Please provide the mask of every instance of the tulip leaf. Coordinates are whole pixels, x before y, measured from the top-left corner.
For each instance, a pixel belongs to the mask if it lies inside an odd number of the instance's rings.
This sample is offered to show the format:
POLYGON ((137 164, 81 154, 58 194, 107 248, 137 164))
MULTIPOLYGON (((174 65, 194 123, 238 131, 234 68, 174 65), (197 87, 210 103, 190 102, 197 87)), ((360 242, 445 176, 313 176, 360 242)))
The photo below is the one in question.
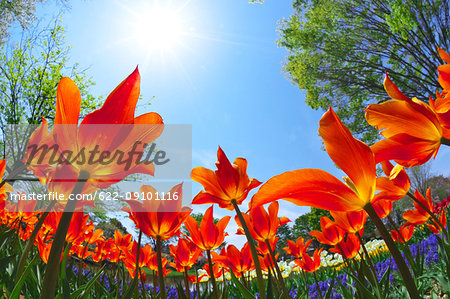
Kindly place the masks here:
POLYGON ((368 290, 364 283, 353 274, 354 273, 349 272, 348 274, 356 281, 357 286, 359 286, 358 290, 360 290, 362 294, 359 294, 363 297, 361 298, 365 298, 376 299, 376 295, 375 297, 369 289, 368 290))
POLYGON ((255 297, 250 291, 246 289, 244 285, 240 282, 239 281, 234 274, 232 270, 231 272, 230 270, 231 278, 234 284, 238 289, 241 293, 242 296, 247 299, 254 299, 255 297))
POLYGON ((389 265, 387 269, 383 275, 380 282, 383 286, 382 293, 382 297, 384 298, 388 295, 389 291, 390 279, 389 280, 391 269, 391 263, 389 263, 389 265))
POLYGON ((122 298, 125 299, 131 299, 134 293, 138 286, 138 275, 136 274, 134 278, 128 288, 126 292, 122 298))
POLYGON ((346 298, 354 298, 354 296, 351 290, 347 288, 343 285, 341 281, 337 280, 337 281, 341 288, 341 292, 343 293, 343 297, 346 298))
POLYGON ((35 261, 37 261, 37 256, 39 255, 35 255, 33 259, 22 274, 18 280, 9 298, 14 299, 18 299, 20 296, 20 294, 23 284, 25 281, 31 270, 31 269, 34 265, 35 261))
POLYGON ((227 290, 225 282, 224 283, 222 294, 221 299, 227 299, 227 290))
POLYGON ((103 271, 106 266, 106 263, 95 275, 88 283, 82 286, 77 290, 73 293, 72 292, 71 298, 75 298, 84 299, 89 297, 89 294, 90 290, 93 286, 103 271))
POLYGON ((183 299, 187 299, 187 297, 183 288, 179 282, 176 286, 177 291, 178 295, 178 298, 183 299))
POLYGON ((324 299, 328 299, 331 298, 332 290, 334 289, 334 285, 336 277, 336 271, 333 272, 333 277, 329 286, 325 295, 324 299))
POLYGON ((6 268, 9 263, 10 263, 13 256, 11 255, 12 256, 8 256, 6 257, 0 258, 0 269, 6 268))
POLYGON ((270 270, 268 276, 267 293, 267 298, 274 298, 272 283, 271 273, 270 270))

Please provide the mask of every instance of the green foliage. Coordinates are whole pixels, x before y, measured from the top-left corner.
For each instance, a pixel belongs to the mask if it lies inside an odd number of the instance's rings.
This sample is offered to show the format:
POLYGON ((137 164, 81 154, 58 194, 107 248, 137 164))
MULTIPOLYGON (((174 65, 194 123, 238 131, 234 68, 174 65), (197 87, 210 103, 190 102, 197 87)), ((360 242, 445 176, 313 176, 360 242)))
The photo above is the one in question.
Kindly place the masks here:
POLYGON ((284 65, 284 69, 291 81, 301 89, 306 91, 306 102, 311 108, 325 110, 331 105, 351 131, 368 143, 373 143, 377 138, 377 132, 365 121, 363 108, 371 103, 382 102, 389 99, 381 84, 386 70, 392 79, 406 95, 425 101, 440 88, 435 75, 437 66, 442 63, 437 54, 437 46, 450 51, 450 39, 448 39, 448 29, 450 25, 450 18, 446 17, 449 10, 448 1, 408 1, 393 0, 389 1, 341 0, 296 0, 293 5, 294 13, 287 19, 281 21, 278 45, 288 50, 288 55, 284 65))
POLYGON ((35 7, 38 2, 42 2, 42 0, 12 0, 8 1, 0 1, 0 44, 6 38, 8 37, 7 31, 14 21, 18 21, 22 28, 26 28, 35 18, 34 14, 36 7, 35 7))
POLYGON ((2 45, 0 49, 0 103, 4 109, 0 117, 0 124, 3 128, 7 124, 19 124, 23 123, 34 124, 41 124, 41 117, 53 120, 55 112, 56 88, 60 79, 65 76, 70 77, 76 84, 80 90, 83 99, 82 108, 82 116, 99 105, 88 92, 88 88, 94 84, 80 68, 78 64, 69 65, 69 47, 65 45, 64 29, 61 24, 61 20, 56 20, 54 25, 37 32, 38 28, 30 31, 24 31, 21 39, 18 43, 2 45))
POLYGON ((96 229, 102 229, 103 231, 103 236, 108 239, 108 238, 112 238, 114 237, 114 233, 117 229, 122 235, 128 234, 127 230, 120 221, 114 218, 107 218, 107 219, 96 224, 96 229))
POLYGON ((330 212, 328 211, 312 207, 311 208, 311 212, 304 214, 300 216, 295 220, 293 228, 292 233, 293 240, 296 240, 300 236, 306 239, 310 239, 312 237, 308 234, 312 230, 321 230, 320 225, 320 221, 321 217, 325 216, 331 218, 330 212))
MULTIPOLYGON (((93 82, 78 65, 69 63, 69 53, 70 47, 65 44, 64 29, 61 24, 61 20, 57 19, 54 23, 43 29, 36 27, 31 30, 23 31, 21 40, 17 42, 10 41, 6 44, 0 45, 0 105, 2 109, 0 116, 0 126, 4 135, 8 124, 40 124, 43 116, 51 123, 54 118, 57 87, 59 80, 66 75, 73 80, 80 90, 82 98, 81 116, 86 114, 98 106, 98 101, 87 91, 93 82)), ((5 149, 1 149, 1 154, 15 161, 8 161, 7 172, 11 172, 10 166, 16 168, 23 155, 19 152, 5 152, 5 149)), ((31 130, 27 134, 23 134, 23 139, 27 140, 31 130)))
POLYGON ((287 224, 285 224, 279 227, 276 236, 280 238, 279 239, 276 245, 276 251, 279 253, 280 257, 285 257, 287 256, 286 251, 281 248, 283 248, 288 246, 287 244, 287 240, 294 240, 293 235, 292 228, 287 224))

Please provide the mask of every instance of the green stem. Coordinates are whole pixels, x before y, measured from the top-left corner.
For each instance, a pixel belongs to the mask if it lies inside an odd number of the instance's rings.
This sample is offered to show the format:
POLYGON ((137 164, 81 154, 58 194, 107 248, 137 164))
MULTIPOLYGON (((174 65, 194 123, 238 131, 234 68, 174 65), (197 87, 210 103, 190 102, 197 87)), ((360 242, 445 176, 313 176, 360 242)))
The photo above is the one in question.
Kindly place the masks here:
POLYGON ((153 293, 153 297, 156 297, 157 293, 156 295, 156 284, 157 286, 156 272, 154 269, 152 272, 153 283, 153 287, 152 289, 153 293))
POLYGON ((188 270, 186 266, 184 268, 184 279, 186 291, 186 294, 189 299, 191 299, 190 289, 188 277, 188 270))
POLYGON ((209 267, 209 272, 213 287, 213 294, 215 299, 219 299, 216 282, 214 272, 211 256, 210 251, 211 250, 207 250, 207 255, 209 267))
POLYGON ((240 221, 245 233, 251 252, 253 260, 255 265, 255 269, 257 277, 257 280, 260 296, 261 299, 266 299, 266 294, 263 277, 261 269, 261 267, 256 249, 254 242, 247 225, 243 217, 241 212, 235 199, 231 201, 233 205, 239 220, 240 221))
POLYGON ((276 287, 277 291, 280 291, 281 289, 280 283, 275 274, 275 271, 273 263, 269 253, 268 255, 267 253, 268 263, 269 261, 268 270, 269 273, 273 273, 273 275, 269 275, 268 278, 268 279, 272 279, 275 283, 272 284, 276 287))
MULTIPOLYGON (((61 257, 66 235, 67 234, 74 211, 77 205, 77 200, 68 200, 57 229, 50 252, 47 264, 40 298, 43 299, 53 298, 55 295, 61 257)), ((80 171, 79 177, 75 186, 72 192, 72 194, 76 195, 81 193, 86 182, 90 174, 84 171, 80 171)))
POLYGON ((378 216, 372 205, 369 202, 364 208, 373 222, 377 228, 380 234, 383 238, 396 263, 404 282, 407 290, 411 298, 420 298, 419 293, 416 286, 411 274, 398 248, 381 220, 378 216))
POLYGON ((163 268, 162 259, 162 253, 161 251, 162 247, 162 243, 160 235, 159 237, 158 235, 156 239, 157 251, 158 273, 159 279, 160 292, 161 296, 160 298, 165 299, 166 297, 165 287, 164 278, 163 268))
POLYGON ((358 237, 360 241, 361 246, 362 246, 364 254, 371 270, 373 275, 376 282, 377 288, 379 292, 379 294, 382 294, 382 290, 380 284, 378 280, 376 271, 373 264, 369 254, 367 250, 360 234, 360 232, 355 233, 358 237))
POLYGON ((417 265, 414 259, 411 251, 406 240, 404 238, 399 229, 390 216, 389 214, 387 217, 386 217, 393 228, 397 231, 398 235, 401 240, 402 245, 400 245, 405 252, 405 255, 413 270, 416 276, 418 276, 417 269, 417 265))
POLYGON ((139 230, 138 240, 137 249, 136 258, 135 271, 135 275, 138 275, 140 273, 139 270, 139 264, 140 250, 141 246, 142 230, 139 230))
POLYGON ((143 274, 142 269, 139 269, 140 279, 141 277, 142 289, 142 294, 144 299, 147 299, 145 287, 144 288, 145 284, 144 277, 142 274, 143 274))
POLYGON ((200 284, 198 277, 199 278, 198 274, 198 270, 196 266, 193 268, 195 268, 195 272, 197 281, 196 284, 197 298, 201 297, 200 296, 200 288, 199 284, 200 284))
POLYGON ((275 255, 270 245, 270 244, 269 240, 266 240, 266 244, 268 248, 270 254, 270 258, 273 262, 274 267, 277 273, 278 279, 280 283, 283 293, 283 297, 289 299, 289 297, 283 277, 276 260, 275 255))
POLYGON ((316 283, 316 285, 320 299, 323 299, 322 293, 319 286, 318 280, 316 275, 316 271, 314 271, 313 274, 314 274, 314 278, 316 283))
POLYGON ((355 273, 355 276, 358 276, 358 272, 353 267, 351 264, 350 260, 346 257, 342 248, 338 242, 336 245, 340 251, 342 257, 344 261, 344 263, 350 270, 350 271, 355 273))
POLYGON ((446 137, 441 137, 441 139, 440 143, 445 145, 450 146, 450 139, 444 138, 446 137))
POLYGON ((17 270, 15 276, 15 282, 17 283, 21 276, 25 267, 26 261, 28 257, 30 251, 33 247, 35 242, 36 237, 39 231, 42 226, 44 221, 48 215, 50 211, 54 206, 56 202, 57 201, 54 201, 50 202, 45 211, 41 216, 32 233, 21 256, 17 270))
POLYGON ((307 280, 306 276, 306 272, 302 269, 301 270, 302 274, 305 285, 305 290, 306 298, 309 299, 309 294, 307 280))

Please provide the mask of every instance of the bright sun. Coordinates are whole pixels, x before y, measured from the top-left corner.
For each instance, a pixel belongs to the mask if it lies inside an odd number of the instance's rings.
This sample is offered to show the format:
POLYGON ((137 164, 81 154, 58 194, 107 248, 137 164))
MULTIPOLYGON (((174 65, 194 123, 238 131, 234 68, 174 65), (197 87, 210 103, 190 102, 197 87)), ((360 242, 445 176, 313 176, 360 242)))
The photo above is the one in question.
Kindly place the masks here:
POLYGON ((180 40, 182 29, 181 24, 176 12, 165 8, 155 6, 147 9, 145 11, 135 15, 136 19, 134 21, 134 36, 135 38, 141 46, 148 50, 160 50, 158 51, 171 50, 180 40))

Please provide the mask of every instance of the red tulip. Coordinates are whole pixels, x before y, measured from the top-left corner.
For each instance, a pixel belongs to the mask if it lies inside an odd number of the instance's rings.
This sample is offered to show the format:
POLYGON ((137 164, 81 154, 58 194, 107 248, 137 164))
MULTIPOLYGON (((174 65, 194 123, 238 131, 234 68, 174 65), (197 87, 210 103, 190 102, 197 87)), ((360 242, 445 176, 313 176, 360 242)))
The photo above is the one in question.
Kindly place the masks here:
POLYGON ((218 161, 216 162, 217 170, 214 172, 203 167, 196 167, 192 170, 191 175, 192 180, 196 181, 203 185, 205 191, 201 191, 192 201, 193 204, 212 204, 217 203, 222 208, 233 210, 232 200, 236 200, 237 204, 241 204, 251 190, 261 184, 257 179, 249 179, 247 172, 247 161, 243 158, 236 158, 232 165, 220 147, 219 148, 217 153, 218 161))
POLYGON ((197 222, 194 218, 190 216, 186 219, 185 223, 186 229, 190 232, 192 241, 203 251, 212 250, 218 247, 222 244, 227 233, 223 233, 231 217, 230 216, 226 216, 219 220, 216 226, 213 221, 213 205, 207 209, 203 217, 199 226, 197 222))
POLYGON ((323 216, 320 221, 322 232, 314 230, 310 232, 310 235, 314 236, 320 243, 330 245, 335 245, 339 243, 343 238, 346 232, 335 223, 327 217, 323 216))

